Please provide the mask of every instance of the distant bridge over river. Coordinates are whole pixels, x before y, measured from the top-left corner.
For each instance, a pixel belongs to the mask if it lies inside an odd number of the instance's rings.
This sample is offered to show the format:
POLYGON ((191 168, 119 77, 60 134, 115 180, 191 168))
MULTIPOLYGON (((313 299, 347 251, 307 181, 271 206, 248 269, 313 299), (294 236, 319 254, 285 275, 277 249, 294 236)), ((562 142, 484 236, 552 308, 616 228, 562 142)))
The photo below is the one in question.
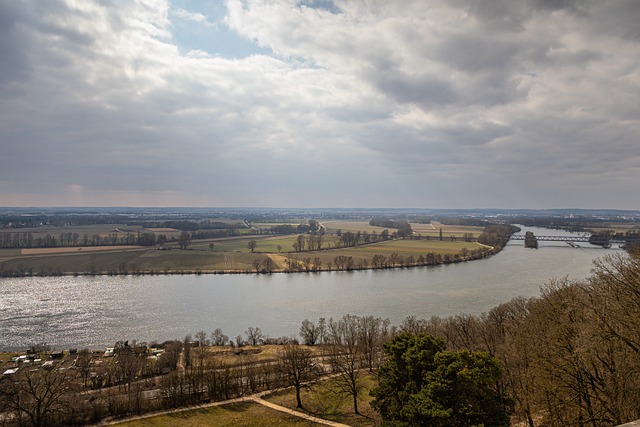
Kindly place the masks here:
MULTIPOLYGON (((566 242, 569 244, 579 242, 591 243, 591 242, 592 235, 576 236, 568 236, 547 235, 543 236, 535 236, 537 241, 551 241, 566 242)), ((597 243, 592 243, 599 246, 610 247, 612 243, 625 244, 636 244, 640 242, 637 240, 631 240, 623 238, 610 238, 605 240, 601 239, 597 240, 597 243)), ((511 235, 510 239, 515 240, 525 240, 525 234, 515 234, 511 235)))

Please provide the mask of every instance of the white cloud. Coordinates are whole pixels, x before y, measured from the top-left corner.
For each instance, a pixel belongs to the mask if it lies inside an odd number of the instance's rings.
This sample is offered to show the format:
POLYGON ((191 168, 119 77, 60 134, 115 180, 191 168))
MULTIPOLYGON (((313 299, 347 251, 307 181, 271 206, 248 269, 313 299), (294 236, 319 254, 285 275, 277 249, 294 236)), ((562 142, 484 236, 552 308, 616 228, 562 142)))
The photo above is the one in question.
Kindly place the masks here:
POLYGON ((614 5, 575 1, 552 3, 540 0, 499 1, 481 0, 476 7, 460 1, 336 1, 331 5, 290 1, 228 0, 224 26, 274 53, 227 58, 197 49, 181 52, 174 39, 172 20, 179 19, 206 26, 215 25, 202 13, 171 7, 167 0, 143 0, 126 3, 53 1, 41 6, 0 2, 0 36, 0 53, 9 60, 0 65, 0 188, 4 204, 38 204, 38 193, 73 203, 114 204, 118 194, 126 205, 136 198, 143 204, 180 204, 452 207, 485 206, 520 207, 533 200, 545 206, 561 205, 639 208, 617 191, 640 179, 638 96, 640 90, 639 39, 633 18, 639 12, 633 1, 614 5), (593 187, 605 192, 594 206, 593 187), (520 191, 537 197, 514 196, 520 191))
POLYGON ((207 17, 203 14, 199 12, 195 12, 189 11, 181 8, 177 8, 173 10, 172 9, 171 14, 175 16, 186 20, 195 22, 203 25, 210 28, 216 28, 217 24, 209 21, 207 17))

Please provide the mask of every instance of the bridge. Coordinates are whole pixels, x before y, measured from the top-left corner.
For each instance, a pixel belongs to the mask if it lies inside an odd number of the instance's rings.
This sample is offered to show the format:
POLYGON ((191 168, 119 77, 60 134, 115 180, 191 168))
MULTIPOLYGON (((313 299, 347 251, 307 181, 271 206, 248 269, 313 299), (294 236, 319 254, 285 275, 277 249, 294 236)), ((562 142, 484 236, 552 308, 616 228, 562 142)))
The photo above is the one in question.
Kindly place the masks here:
MULTIPOLYGON (((539 241, 549 241, 570 242, 589 242, 591 236, 534 236, 539 241)), ((511 236, 511 240, 525 240, 525 235, 520 234, 516 234, 511 236)))
MULTIPOLYGON (((537 241, 551 241, 566 242, 570 244, 576 242, 583 242, 590 243, 591 235, 583 236, 568 236, 547 235, 543 236, 534 236, 537 241)), ((610 247, 611 243, 626 244, 635 244, 640 243, 640 241, 636 240, 631 240, 623 238, 612 238, 604 240, 598 240, 599 243, 593 245, 610 247)), ((525 234, 515 234, 510 237, 513 240, 525 240, 525 234)))

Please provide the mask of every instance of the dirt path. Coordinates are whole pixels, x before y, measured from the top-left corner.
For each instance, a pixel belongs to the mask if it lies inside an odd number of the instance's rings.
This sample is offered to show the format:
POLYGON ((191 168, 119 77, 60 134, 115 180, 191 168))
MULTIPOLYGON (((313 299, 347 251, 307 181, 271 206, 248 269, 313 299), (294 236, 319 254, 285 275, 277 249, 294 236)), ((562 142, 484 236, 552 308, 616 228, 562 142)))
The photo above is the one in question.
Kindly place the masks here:
POLYGON ((349 427, 348 425, 330 421, 330 420, 323 419, 316 417, 294 410, 272 403, 262 399, 262 397, 272 393, 275 391, 267 391, 249 396, 249 400, 250 399, 255 402, 275 410, 295 416, 302 418, 306 420, 325 425, 336 427, 349 427))
POLYGON ((287 389, 284 388, 273 390, 268 390, 251 395, 222 401, 214 402, 206 404, 153 412, 145 414, 123 418, 115 420, 105 420, 92 426, 108 426, 121 424, 127 422, 183 412, 245 402, 254 402, 275 410, 310 421, 320 424, 336 427, 351 427, 347 425, 316 417, 282 406, 264 400, 263 397, 287 389))

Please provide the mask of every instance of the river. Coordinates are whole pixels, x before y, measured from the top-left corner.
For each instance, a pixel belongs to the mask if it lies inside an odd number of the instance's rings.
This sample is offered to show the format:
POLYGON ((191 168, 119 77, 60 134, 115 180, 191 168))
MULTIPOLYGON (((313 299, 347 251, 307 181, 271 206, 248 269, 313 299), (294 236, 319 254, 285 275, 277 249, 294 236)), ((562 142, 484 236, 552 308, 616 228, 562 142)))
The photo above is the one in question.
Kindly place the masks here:
MULTIPOLYGON (((196 275, 6 278, 0 280, 0 350, 24 349, 31 344, 44 342, 58 349, 77 347, 99 348, 114 344, 117 340, 160 341, 177 338, 203 330, 209 333, 217 327, 232 338, 243 333, 250 326, 256 326, 271 337, 296 336, 302 319, 340 317, 345 314, 372 315, 389 319, 396 325, 409 315, 425 318, 463 313, 479 314, 516 296, 537 296, 541 287, 552 278, 584 279, 589 276, 594 258, 621 251, 618 249, 604 249, 585 244, 577 250, 561 242, 541 242, 538 250, 523 248, 523 241, 511 241, 500 253, 487 259, 448 265, 387 270, 259 275, 196 275)), ((522 228, 538 235, 559 235, 570 233, 534 228, 522 228)))

